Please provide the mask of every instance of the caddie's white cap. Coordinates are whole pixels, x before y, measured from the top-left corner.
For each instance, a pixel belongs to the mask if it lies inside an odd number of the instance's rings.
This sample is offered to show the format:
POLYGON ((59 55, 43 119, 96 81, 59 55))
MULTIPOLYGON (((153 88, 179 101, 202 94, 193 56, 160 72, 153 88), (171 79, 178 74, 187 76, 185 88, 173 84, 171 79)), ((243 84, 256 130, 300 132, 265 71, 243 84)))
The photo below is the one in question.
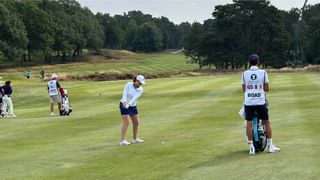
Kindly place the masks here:
POLYGON ((143 75, 139 75, 135 78, 142 84, 145 84, 145 77, 143 75))
POLYGON ((51 79, 58 78, 58 75, 57 75, 53 73, 51 76, 51 79))

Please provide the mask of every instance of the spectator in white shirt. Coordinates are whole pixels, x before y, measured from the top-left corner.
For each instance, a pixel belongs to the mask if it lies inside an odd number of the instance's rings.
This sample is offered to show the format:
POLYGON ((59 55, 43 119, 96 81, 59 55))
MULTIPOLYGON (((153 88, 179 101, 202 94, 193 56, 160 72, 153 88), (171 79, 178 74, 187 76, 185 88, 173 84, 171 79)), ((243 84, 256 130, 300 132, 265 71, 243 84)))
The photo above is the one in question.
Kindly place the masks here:
POLYGON ((139 119, 137 106, 137 102, 138 98, 142 95, 143 91, 142 85, 145 84, 145 80, 144 76, 140 75, 134 77, 133 82, 129 82, 125 85, 122 98, 120 101, 120 106, 119 106, 121 114, 123 124, 121 134, 121 138, 120 145, 127 145, 131 144, 126 140, 126 134, 130 119, 132 120, 133 126, 133 138, 132 143, 142 143, 145 141, 137 137, 138 131, 139 119))

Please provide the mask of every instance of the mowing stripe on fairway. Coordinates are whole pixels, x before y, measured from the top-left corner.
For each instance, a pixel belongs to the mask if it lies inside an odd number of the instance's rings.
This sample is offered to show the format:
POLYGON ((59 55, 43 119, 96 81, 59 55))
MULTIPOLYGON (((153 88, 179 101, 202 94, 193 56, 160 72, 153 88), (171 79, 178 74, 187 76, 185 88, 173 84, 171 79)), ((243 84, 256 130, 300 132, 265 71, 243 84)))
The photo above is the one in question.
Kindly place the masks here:
MULTIPOLYGON (((144 93, 138 103, 141 118, 140 127, 141 137, 145 139, 145 143, 123 147, 118 145, 120 137, 121 122, 118 105, 126 81, 98 82, 62 82, 68 89, 74 111, 70 117, 49 117, 49 104, 46 92, 46 82, 38 82, 18 80, 13 97, 18 118, 12 119, 0 119, 0 127, 2 131, 0 135, 0 179, 120 179, 178 179, 265 179, 314 179, 320 175, 319 169, 319 123, 318 118, 320 105, 316 100, 320 98, 319 73, 293 73, 287 74, 269 73, 271 90, 268 96, 270 103, 270 120, 273 128, 274 142, 281 148, 281 152, 276 154, 260 153, 251 158, 248 154, 248 146, 245 142, 243 135, 243 121, 238 114, 242 101, 240 74, 189 78, 169 78, 148 80, 144 88, 144 93)), ((128 131, 128 140, 131 140, 132 128, 131 124, 128 131)))

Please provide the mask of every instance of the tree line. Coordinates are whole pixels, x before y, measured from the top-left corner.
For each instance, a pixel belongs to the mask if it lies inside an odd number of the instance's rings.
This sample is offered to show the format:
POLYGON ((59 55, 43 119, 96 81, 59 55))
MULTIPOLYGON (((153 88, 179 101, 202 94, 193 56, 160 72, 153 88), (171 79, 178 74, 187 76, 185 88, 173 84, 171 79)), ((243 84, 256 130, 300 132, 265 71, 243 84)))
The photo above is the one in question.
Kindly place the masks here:
POLYGON ((83 7, 75 0, 30 0, 28 1, 14 0, 8 1, 0 1, 0 62, 9 61, 14 61, 21 64, 32 61, 33 56, 41 57, 44 63, 50 63, 52 59, 58 57, 63 63, 69 57, 75 58, 81 55, 83 49, 89 49, 98 54, 101 48, 126 49, 133 51, 137 51, 150 52, 170 48, 179 48, 183 47, 183 40, 185 35, 192 26, 188 22, 177 25, 170 21, 165 17, 156 18, 138 11, 131 11, 122 15, 111 16, 107 14, 98 13, 94 15, 87 7, 83 7))
POLYGON ((157 18, 152 16, 148 14, 144 14, 140 11, 130 11, 121 15, 110 16, 109 14, 96 13, 96 17, 102 26, 106 36, 104 40, 104 47, 108 48, 117 49, 126 49, 132 51, 152 52, 164 49, 171 49, 182 48, 184 43, 183 41, 187 33, 191 29, 191 24, 187 22, 182 23, 178 26, 165 17, 161 17, 157 18))
POLYGON ((184 22, 180 24, 175 24, 165 17, 154 17, 149 14, 145 14, 140 11, 130 11, 121 15, 112 15, 105 13, 93 14, 87 7, 83 7, 75 0, 30 0, 26 1, 16 0, 0 1, 0 62, 14 62, 21 65, 25 62, 32 62, 34 57, 40 57, 44 64, 50 64, 53 59, 59 59, 64 62, 71 58, 75 58, 82 55, 83 49, 88 49, 98 54, 101 48, 126 49, 131 51, 150 52, 166 49, 185 49, 184 53, 188 59, 188 62, 198 64, 200 68, 236 69, 247 65, 246 61, 249 54, 256 53, 260 55, 263 66, 279 68, 287 65, 296 66, 300 64, 320 64, 320 4, 309 5, 304 9, 292 9, 288 11, 280 10, 270 4, 268 0, 249 1, 245 0, 235 0, 230 4, 216 6, 212 14, 212 18, 206 20, 202 23, 196 22, 192 23, 184 22))
POLYGON ((248 54, 256 53, 261 56, 261 63, 266 67, 280 68, 288 65, 295 66, 305 63, 312 64, 320 64, 320 4, 313 5, 309 5, 304 9, 299 9, 295 8, 288 11, 280 10, 273 6, 266 0, 253 1, 239 0, 233 0, 233 4, 221 5, 216 6, 212 14, 213 18, 207 20, 202 24, 196 22, 192 24, 191 29, 187 35, 185 41, 185 54, 189 59, 191 63, 198 64, 200 68, 207 67, 211 68, 226 69, 230 68, 234 69, 246 66, 248 54))
POLYGON ((0 41, 0 55, 2 60, 13 61, 18 61, 22 62, 27 61, 31 61, 31 56, 35 55, 42 56, 44 60, 44 63, 49 63, 53 55, 60 56, 62 60, 65 60, 67 56, 72 56, 74 57, 80 54, 83 48, 89 48, 98 51, 102 47, 104 34, 102 28, 92 12, 87 8, 83 8, 75 1, 71 0, 43 1, 26 1, 12 0, 10 1, 0 1, 0 41))

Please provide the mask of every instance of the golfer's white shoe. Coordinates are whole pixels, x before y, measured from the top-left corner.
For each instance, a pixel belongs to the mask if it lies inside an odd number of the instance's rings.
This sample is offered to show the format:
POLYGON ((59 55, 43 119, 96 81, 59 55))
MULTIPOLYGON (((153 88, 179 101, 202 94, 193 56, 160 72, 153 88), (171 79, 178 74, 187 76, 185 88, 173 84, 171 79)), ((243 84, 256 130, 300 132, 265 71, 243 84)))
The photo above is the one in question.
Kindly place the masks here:
POLYGON ((249 147, 249 154, 251 155, 255 155, 255 149, 253 145, 249 147))
POLYGON ((139 138, 135 138, 137 139, 133 139, 132 142, 133 144, 142 143, 145 141, 139 138))
POLYGON ((120 142, 121 147, 123 145, 130 145, 130 143, 125 140, 123 140, 121 141, 120 142))
POLYGON ((280 150, 281 149, 273 145, 269 145, 271 146, 268 146, 268 152, 271 153, 279 152, 280 150))
POLYGON ((9 115, 13 118, 15 118, 17 116, 14 114, 9 115))
POLYGON ((5 112, 0 115, 5 118, 5 117, 9 117, 7 112, 5 112))
POLYGON ((54 112, 50 112, 52 113, 50 115, 51 117, 56 116, 54 112))

